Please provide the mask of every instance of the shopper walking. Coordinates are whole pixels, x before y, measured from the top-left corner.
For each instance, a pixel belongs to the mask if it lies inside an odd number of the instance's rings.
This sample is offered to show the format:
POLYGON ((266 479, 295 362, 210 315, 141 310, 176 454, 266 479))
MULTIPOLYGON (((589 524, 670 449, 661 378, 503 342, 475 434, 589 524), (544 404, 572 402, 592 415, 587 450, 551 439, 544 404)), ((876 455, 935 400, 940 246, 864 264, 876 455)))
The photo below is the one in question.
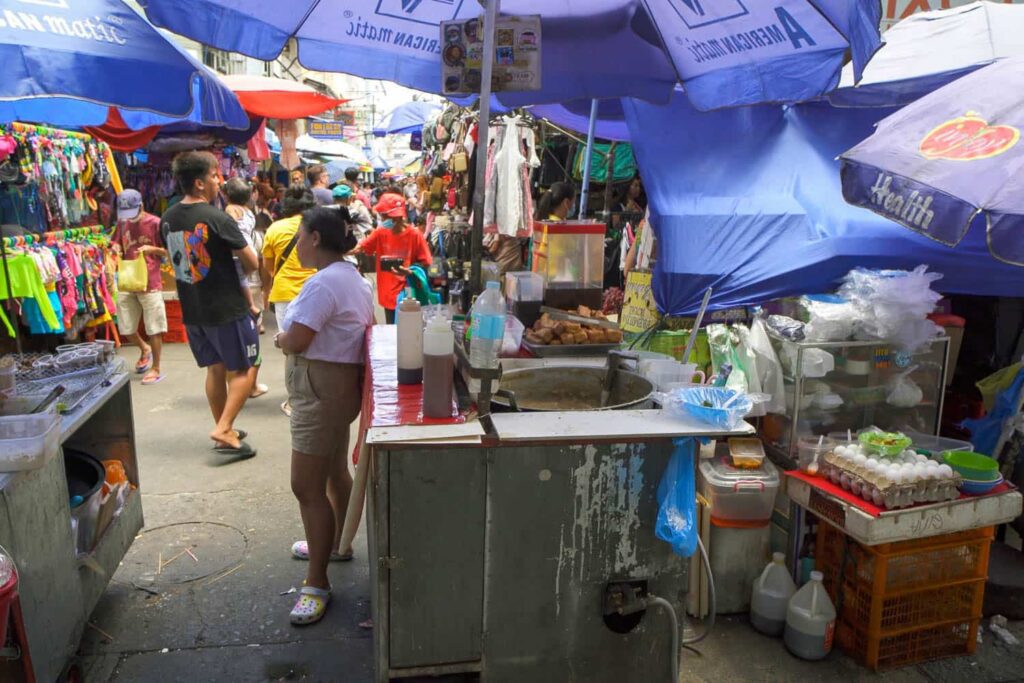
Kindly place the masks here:
POLYGON ((335 204, 346 208, 355 226, 359 238, 365 237, 372 231, 373 225, 372 218, 368 210, 356 197, 353 190, 349 185, 342 183, 333 188, 332 192, 335 204))
POLYGON ((344 257, 356 246, 355 227, 346 208, 315 208, 303 213, 295 250, 303 267, 314 268, 316 272, 308 279, 281 319, 282 329, 274 340, 287 355, 287 387, 292 410, 290 421, 292 443, 291 486, 299 504, 306 539, 292 545, 292 555, 309 562, 305 581, 291 615, 292 624, 312 624, 323 617, 332 593, 327 573, 328 562, 352 560, 352 548, 339 548, 352 482, 348 467, 349 429, 360 412, 365 330, 374 323, 371 287, 344 257))
POLYGON ((422 232, 407 224, 405 200, 401 194, 384 193, 373 211, 381 216, 380 226, 358 245, 355 252, 376 257, 378 301, 385 311, 386 324, 394 324, 398 295, 404 289, 410 266, 416 264, 428 269, 432 261, 430 249, 422 232), (394 259, 395 264, 386 269, 382 268, 381 258, 394 259))
MULTIPOLYGON (((294 252, 299 236, 298 229, 303 212, 316 206, 316 202, 310 190, 301 185, 293 185, 287 190, 283 205, 284 218, 272 224, 265 235, 263 247, 264 268, 269 280, 270 293, 268 299, 273 307, 279 330, 288 306, 298 295, 305 281, 316 272, 314 268, 308 268, 303 266, 294 252)), ((288 400, 280 405, 283 412, 289 416, 291 409, 288 400)))
POLYGON ((123 260, 131 261, 140 257, 145 258, 147 281, 144 291, 119 291, 117 305, 118 333, 140 349, 140 357, 136 365, 136 372, 143 374, 142 385, 152 385, 164 378, 161 369, 162 339, 168 328, 160 271, 161 262, 167 256, 160 230, 160 218, 143 210, 142 196, 136 189, 126 189, 117 196, 117 223, 113 237, 114 248, 120 250, 123 260), (139 321, 143 323, 148 343, 138 333, 139 321))
POLYGON ((311 191, 318 206, 331 206, 335 203, 330 189, 328 189, 329 179, 329 175, 325 166, 317 164, 309 167, 307 171, 307 177, 311 191))
POLYGON ((219 195, 221 180, 217 159, 208 152, 187 152, 176 156, 172 166, 173 174, 185 197, 162 216, 161 232, 175 273, 176 284, 190 347, 197 364, 207 370, 206 395, 216 425, 210 434, 218 452, 250 458, 257 452, 242 440, 247 436, 242 430, 235 430, 234 423, 253 387, 250 371, 259 357, 259 338, 256 326, 241 291, 233 257, 237 255, 246 273, 257 268, 256 252, 247 244, 233 218, 211 205, 219 195))

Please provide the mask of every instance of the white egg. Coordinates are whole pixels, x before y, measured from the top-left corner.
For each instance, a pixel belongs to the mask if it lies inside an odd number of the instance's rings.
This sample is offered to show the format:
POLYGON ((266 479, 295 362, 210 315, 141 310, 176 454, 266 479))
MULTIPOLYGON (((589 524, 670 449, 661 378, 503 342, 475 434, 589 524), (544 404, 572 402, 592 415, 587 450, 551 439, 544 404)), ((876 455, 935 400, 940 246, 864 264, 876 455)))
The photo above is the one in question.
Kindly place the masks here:
POLYGON ((894 469, 889 471, 888 477, 893 483, 898 485, 903 482, 903 471, 900 469, 894 469))
POLYGON ((928 458, 922 454, 915 454, 917 463, 926 463, 928 460, 928 458))
POLYGON ((900 465, 900 469, 904 471, 905 472, 914 470, 913 469, 914 465, 910 463, 906 462, 905 462, 900 465))
POLYGON ((939 473, 942 478, 948 479, 953 477, 953 469, 948 465, 944 464, 939 466, 939 473))
POLYGON ((929 460, 925 463, 928 468, 932 469, 937 468, 939 467, 939 463, 933 460, 929 460))
POLYGON ((864 463, 864 467, 870 472, 876 472, 879 468, 877 461, 870 459, 864 463))
POLYGON ((839 446, 835 449, 835 453, 841 457, 846 457, 848 453, 848 449, 844 446, 839 446))
POLYGON ((862 453, 859 453, 854 456, 854 462, 859 465, 862 465, 866 463, 867 459, 862 453))
POLYGON ((878 460, 872 457, 868 457, 866 461, 866 463, 870 464, 872 463, 877 466, 878 462, 878 460))

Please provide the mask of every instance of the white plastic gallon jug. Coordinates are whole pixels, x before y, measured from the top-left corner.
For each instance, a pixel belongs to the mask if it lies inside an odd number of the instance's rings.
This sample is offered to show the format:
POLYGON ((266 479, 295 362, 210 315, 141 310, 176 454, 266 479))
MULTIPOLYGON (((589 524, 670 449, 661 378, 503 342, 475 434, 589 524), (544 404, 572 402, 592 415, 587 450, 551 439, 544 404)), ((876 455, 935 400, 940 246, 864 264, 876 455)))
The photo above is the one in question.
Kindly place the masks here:
POLYGON ((776 636, 782 635, 785 628, 788 603, 797 589, 784 563, 785 555, 776 551, 772 557, 772 561, 767 564, 753 586, 750 610, 751 625, 758 631, 767 635, 776 636))
POLYGON ((824 658, 832 649, 836 615, 835 609, 822 584, 823 574, 818 571, 812 571, 810 581, 792 596, 788 605, 784 635, 784 642, 788 650, 798 657, 809 660, 818 660, 824 658))

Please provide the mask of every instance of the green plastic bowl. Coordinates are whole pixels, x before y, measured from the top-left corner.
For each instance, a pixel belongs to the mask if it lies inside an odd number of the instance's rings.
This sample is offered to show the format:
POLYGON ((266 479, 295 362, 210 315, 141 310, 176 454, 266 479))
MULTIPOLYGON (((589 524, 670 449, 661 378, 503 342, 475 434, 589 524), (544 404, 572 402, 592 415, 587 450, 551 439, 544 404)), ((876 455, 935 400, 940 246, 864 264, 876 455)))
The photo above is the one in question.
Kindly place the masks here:
POLYGON ((977 482, 985 482, 997 480, 1000 475, 998 462, 994 459, 982 454, 966 451, 945 452, 944 457, 944 462, 960 474, 963 478, 977 482))
POLYGON ((879 432, 862 432, 858 437, 859 441, 869 453, 878 454, 890 457, 895 456, 911 446, 912 440, 904 435, 895 433, 884 433, 888 436, 894 439, 894 443, 886 445, 873 440, 879 432))

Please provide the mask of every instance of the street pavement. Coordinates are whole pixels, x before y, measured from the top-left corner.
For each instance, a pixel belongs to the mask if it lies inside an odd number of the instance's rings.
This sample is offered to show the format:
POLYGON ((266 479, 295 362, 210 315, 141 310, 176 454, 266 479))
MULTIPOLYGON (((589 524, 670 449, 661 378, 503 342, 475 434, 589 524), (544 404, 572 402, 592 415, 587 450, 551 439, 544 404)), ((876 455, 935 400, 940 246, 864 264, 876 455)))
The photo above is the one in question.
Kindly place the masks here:
MULTIPOLYGON (((324 621, 299 629, 289 624, 288 614, 303 576, 303 565, 289 556, 289 546, 303 535, 298 510, 289 485, 289 430, 279 405, 284 399, 282 356, 271 347, 265 350, 261 380, 270 385, 271 393, 248 403, 237 425, 246 430, 259 455, 247 461, 230 462, 210 449, 211 421, 203 392, 203 372, 196 368, 186 345, 168 345, 163 370, 167 377, 157 385, 143 387, 133 378, 134 414, 146 524, 91 618, 79 652, 87 683, 115 683, 308 681, 338 683, 361 683, 373 681, 372 633, 358 624, 368 618, 370 589, 364 532, 355 540, 355 561, 330 565, 334 598, 324 621), (196 555, 181 554, 186 546, 196 555)), ((906 668, 880 675, 870 673, 837 652, 821 663, 802 662, 787 653, 780 640, 759 636, 739 617, 719 620, 710 638, 683 653, 682 681, 884 681, 896 683, 927 681, 1021 681, 1020 663, 1024 645, 1005 646, 986 630, 977 655, 906 668)), ((1011 623, 1011 629, 1024 643, 1024 626, 1011 623)), ((124 348, 122 356, 134 364, 136 352, 124 348)))

